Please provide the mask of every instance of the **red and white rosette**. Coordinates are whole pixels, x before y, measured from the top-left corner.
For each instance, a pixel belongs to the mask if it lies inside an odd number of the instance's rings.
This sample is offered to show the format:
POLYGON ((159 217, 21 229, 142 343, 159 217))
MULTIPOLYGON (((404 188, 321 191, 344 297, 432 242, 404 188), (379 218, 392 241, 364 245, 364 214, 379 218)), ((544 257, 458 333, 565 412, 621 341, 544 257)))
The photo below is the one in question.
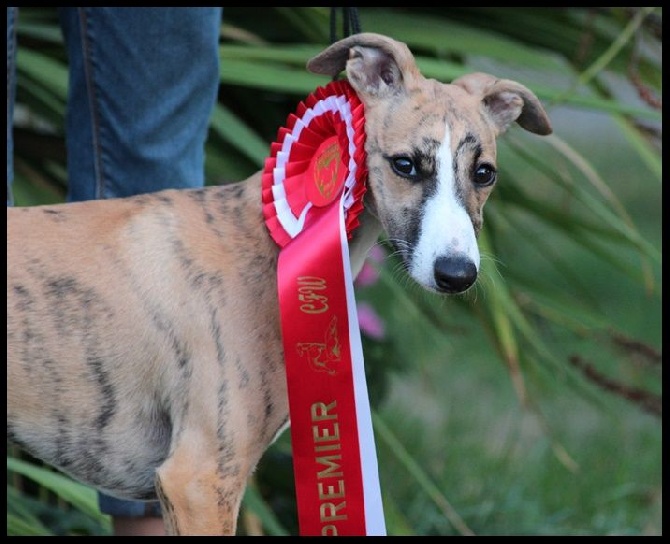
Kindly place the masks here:
POLYGON ((320 87, 302 102, 280 130, 265 164, 262 180, 263 215, 271 236, 281 248, 278 263, 278 288, 282 333, 285 356, 300 535, 345 536, 386 535, 360 334, 350 266, 348 240, 356 227, 366 186, 364 108, 351 86, 343 80, 320 87))

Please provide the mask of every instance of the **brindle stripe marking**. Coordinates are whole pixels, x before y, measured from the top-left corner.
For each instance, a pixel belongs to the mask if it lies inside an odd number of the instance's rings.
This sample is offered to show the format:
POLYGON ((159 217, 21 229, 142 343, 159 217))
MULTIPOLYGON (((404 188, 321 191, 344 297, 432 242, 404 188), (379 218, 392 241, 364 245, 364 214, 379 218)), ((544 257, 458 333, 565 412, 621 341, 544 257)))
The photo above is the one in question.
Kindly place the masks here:
MULTIPOLYGON (((107 472, 101 461, 108 447, 104 438, 104 429, 108 426, 116 412, 117 399, 115 390, 101 362, 106 356, 99 353, 102 343, 92 324, 104 327, 104 317, 112 311, 102 303, 103 297, 93 289, 83 285, 75 277, 60 276, 42 279, 45 298, 49 303, 57 330, 67 337, 71 335, 82 334, 82 345, 84 349, 86 365, 91 374, 99 392, 98 399, 99 411, 91 418, 90 427, 97 431, 93 433, 82 432, 75 436, 65 432, 65 425, 72 425, 65 415, 59 412, 54 414, 59 430, 57 439, 58 463, 65 467, 79 465, 85 466, 89 474, 103 474, 107 472), (60 451, 68 451, 71 456, 66 458, 60 451), (76 446, 71 443, 76 442, 76 446)), ((54 361, 52 375, 55 384, 59 381, 57 366, 54 361)), ((44 360, 43 364, 49 369, 50 360, 44 360)))
POLYGON ((237 184, 233 184, 225 186, 233 199, 242 199, 246 193, 247 187, 245 184, 239 183, 235 183, 237 184))
MULTIPOLYGON (((191 257, 189 252, 181 239, 175 238, 171 241, 172 247, 182 269, 189 284, 197 291, 203 293, 205 300, 210 300, 216 291, 222 292, 223 279, 218 275, 207 272, 195 264, 195 260, 191 257)), ((219 301, 220 305, 226 303, 222 297, 219 301)))
POLYGON ((217 354, 217 361, 221 369, 224 368, 226 360, 226 350, 222 340, 220 325, 220 321, 218 315, 218 309, 214 306, 209 306, 210 314, 210 330, 213 340, 214 338, 217 354))
POLYGON ((191 198, 195 203, 201 207, 203 212, 206 224, 210 225, 214 223, 215 219, 214 215, 210 211, 207 206, 206 194, 204 189, 195 189, 193 190, 185 191, 185 194, 191 198))
MULTIPOLYGON (((101 326, 96 330, 106 330, 105 319, 113 317, 113 313, 100 298, 93 295, 94 291, 66 277, 46 277, 43 271, 49 268, 34 258, 27 267, 27 274, 35 278, 35 283, 41 285, 45 293, 53 297, 54 303, 47 304, 50 310, 48 316, 60 333, 70 336, 74 329, 81 329, 84 333, 80 336, 86 364, 93 378, 86 381, 91 386, 102 388, 103 394, 98 396, 102 402, 100 412, 92 412, 90 421, 74 421, 62 415, 63 407, 57 403, 50 405, 53 436, 51 447, 42 451, 46 458, 63 469, 86 475, 94 482, 105 482, 117 487, 119 491, 132 493, 141 491, 138 497, 148 499, 154 497, 153 486, 153 474, 148 474, 148 488, 146 478, 138 477, 131 482, 126 479, 113 477, 113 470, 118 470, 118 465, 107 470, 101 465, 102 456, 114 445, 91 439, 91 435, 81 429, 92 429, 96 426, 107 427, 117 405, 113 400, 114 392, 108 385, 107 376, 96 371, 96 363, 91 357, 104 357, 104 346, 99 336, 90 334, 81 324, 89 325, 94 322, 101 326), (76 433, 68 430, 76 424, 76 433), (81 298, 85 303, 77 302, 81 298)), ((49 388, 55 399, 64 398, 65 389, 62 385, 61 373, 64 363, 49 358, 42 348, 46 340, 35 337, 32 345, 34 353, 23 351, 24 366, 41 367, 44 371, 44 386, 49 388)), ((19 288, 14 291, 25 296, 26 290, 19 288)), ((163 450, 157 449, 157 457, 163 450)), ((134 465, 128 463, 129 469, 134 465)))
POLYGON ((151 302, 144 300, 144 306, 152 322, 155 326, 157 330, 161 331, 169 342, 175 356, 175 360, 185 380, 189 380, 192 374, 191 361, 191 354, 187 345, 178 338, 177 328, 173 323, 168 314, 158 308, 151 302))
POLYGON ((66 213, 62 210, 58 210, 47 208, 41 210, 45 215, 50 216, 54 221, 59 222, 66 222, 68 217, 66 213))
POLYGON ((265 364, 260 372, 262 395, 263 395, 264 417, 261 428, 261 436, 266 440, 272 436, 268 432, 268 424, 275 408, 273 400, 273 395, 271 394, 272 378, 268 379, 268 373, 265 364))
POLYGON ((238 463, 232 463, 236 458, 235 444, 231 438, 227 423, 230 417, 230 408, 228 402, 228 394, 229 386, 228 381, 223 379, 218 389, 217 396, 218 400, 217 405, 218 414, 217 429, 218 449, 217 470, 217 474, 224 478, 229 475, 235 476, 239 474, 240 468, 238 463))
POLYGON ((172 207, 174 204, 173 198, 167 194, 163 191, 160 192, 152 193, 153 198, 170 207, 172 207))
MULTIPOLYGON (((48 353, 43 349, 44 337, 38 330, 33 330, 27 316, 34 311, 33 308, 35 301, 28 289, 21 285, 14 285, 12 289, 17 299, 14 308, 15 312, 8 316, 8 322, 13 319, 21 319, 23 323, 21 349, 20 358, 23 370, 32 378, 39 369, 45 371, 36 375, 39 385, 53 392, 55 398, 61 398, 63 394, 62 381, 59 371, 59 366, 50 358, 48 353)), ((55 459, 64 469, 72 463, 72 458, 64 454, 70 442, 65 424, 67 421, 57 404, 48 408, 50 421, 53 421, 53 443, 49 444, 45 441, 41 446, 48 457, 55 459)))
POLYGON ((104 363, 107 357, 99 355, 95 353, 88 353, 86 360, 87 366, 92 369, 100 390, 102 392, 103 404, 100 412, 95 421, 95 428, 102 436, 102 431, 110 422, 116 412, 115 390, 109 379, 107 371, 104 368, 104 363))
POLYGON ((457 197, 467 211, 472 223, 476 234, 478 234, 482 225, 482 217, 480 211, 491 189, 490 187, 480 187, 474 184, 473 178, 475 169, 480 161, 483 150, 480 140, 473 133, 469 132, 459 141, 455 155, 454 170, 454 174, 456 178, 456 193, 457 197), (469 184, 474 185, 474 190, 467 192, 463 190, 463 184, 469 184))
POLYGON ((248 370, 245 366, 244 362, 240 356, 237 356, 234 361, 234 366, 238 376, 237 384, 239 389, 243 389, 247 388, 251 380, 251 378, 248 370))
POLYGON ((22 330, 21 349, 20 359, 24 370, 28 376, 32 376, 34 369, 36 356, 40 355, 43 351, 42 347, 44 340, 39 328, 33 328, 28 317, 32 312, 35 301, 29 289, 22 285, 14 285, 12 288, 17 300, 14 307, 15 313, 8 314, 8 324, 15 319, 21 319, 22 325, 18 330, 22 330))
POLYGON ((236 484, 229 484, 231 485, 218 487, 216 491, 217 495, 217 505, 219 513, 219 517, 224 519, 221 529, 224 534, 233 535, 237 520, 236 516, 238 509, 238 502, 243 494, 243 486, 236 484))
MULTIPOLYGON (((52 454, 59 465, 65 469, 69 468, 75 461, 71 454, 71 445, 73 441, 68 430, 69 422, 67 417, 63 413, 58 404, 53 404, 50 409, 50 420, 54 422, 55 431, 54 436, 53 452, 52 454)), ((63 383, 63 379, 59 372, 59 365, 48 356, 38 358, 32 362, 41 366, 47 379, 43 381, 43 384, 51 388, 55 399, 62 398, 64 392, 63 383)))
POLYGON ((482 148, 480 143, 473 133, 467 132, 457 145, 453 163, 453 174, 455 181, 455 194, 461 204, 467 208, 467 203, 463 184, 473 184, 472 178, 476 164, 477 164, 482 153, 482 148))
MULTIPOLYGON (((274 285, 274 281, 266 280, 268 274, 267 270, 275 270, 277 258, 273 255, 269 255, 258 254, 250 258, 250 266, 242 272, 242 279, 245 285, 250 285, 262 290, 267 289, 270 285, 274 285)), ((263 293, 258 293, 258 298, 264 298, 263 293)), ((254 255, 250 251, 249 255, 254 255)))
POLYGON ((115 411, 116 401, 114 389, 109 380, 106 372, 102 367, 100 359, 105 357, 96 354, 100 348, 100 343, 91 325, 95 323, 99 324, 109 310, 102 304, 103 296, 92 288, 84 286, 74 277, 61 276, 47 279, 44 285, 44 294, 54 312, 56 328, 64 335, 83 333, 83 344, 85 348, 87 365, 92 372, 101 394, 101 411, 96 420, 96 428, 100 431, 108 424, 115 411))
POLYGON ((155 478, 155 484, 156 492, 161 504, 161 512, 165 523, 166 531, 169 535, 173 535, 177 536, 180 535, 180 530, 177 517, 175 513, 174 506, 165 492, 159 475, 157 474, 155 478))

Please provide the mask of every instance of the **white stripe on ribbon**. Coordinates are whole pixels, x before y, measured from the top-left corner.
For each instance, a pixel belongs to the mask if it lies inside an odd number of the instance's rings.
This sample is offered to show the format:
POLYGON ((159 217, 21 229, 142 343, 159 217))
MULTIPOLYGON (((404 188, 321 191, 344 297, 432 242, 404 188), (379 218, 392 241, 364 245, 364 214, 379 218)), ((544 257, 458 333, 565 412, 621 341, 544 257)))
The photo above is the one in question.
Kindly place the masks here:
POLYGON ((358 432, 365 512, 366 536, 386 536, 386 532, 379 478, 377 458, 370 407, 364 368, 364 360, 351 270, 343 204, 340 208, 339 220, 340 226, 340 238, 344 269, 349 329, 349 337, 354 390, 354 398, 358 432))

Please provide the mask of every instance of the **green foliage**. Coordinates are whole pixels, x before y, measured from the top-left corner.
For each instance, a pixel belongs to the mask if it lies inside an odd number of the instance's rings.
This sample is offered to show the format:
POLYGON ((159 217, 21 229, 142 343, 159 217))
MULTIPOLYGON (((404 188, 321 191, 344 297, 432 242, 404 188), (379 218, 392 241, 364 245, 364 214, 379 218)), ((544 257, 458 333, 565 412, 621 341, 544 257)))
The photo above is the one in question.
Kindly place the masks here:
MULTIPOLYGON (((483 257, 481 278, 473 292, 446 300, 421 292, 405 275, 392 255, 383 263, 379 282, 358 292, 361 299, 372 304, 385 321, 385 339, 364 338, 367 370, 372 392, 382 486, 389 534, 661 534, 660 375, 661 313, 661 8, 360 8, 362 30, 383 33, 408 43, 425 75, 446 81, 478 69, 527 84, 545 102, 556 131, 544 139, 513 128, 499 141, 499 183, 485 211, 485 224, 480 241, 483 257)), ((304 63, 329 42, 329 8, 225 8, 221 48, 221 91, 207 146, 206 174, 210 184, 240 179, 260 168, 277 131, 300 99, 327 80, 306 72, 304 63)), ((65 185, 64 119, 67 65, 53 8, 20 9, 15 168, 15 195, 18 206, 62 201, 65 185)), ((8 457, 8 534, 108 534, 110 523, 96 512, 92 491, 31 463, 8 457), (15 482, 17 473, 35 483, 27 489, 15 482)), ((264 458, 246 495, 239 531, 244 534, 296 534, 290 443, 286 432, 264 458)))
POLYGON ((8 482, 12 478, 21 485, 8 485, 7 498, 7 535, 39 535, 80 534, 110 534, 111 528, 108 517, 101 514, 97 505, 97 497, 95 491, 49 468, 40 466, 15 457, 7 457, 8 482), (32 497, 33 493, 24 493, 30 483, 39 487, 38 500, 32 497), (57 503, 49 499, 49 492, 58 499, 57 503), (15 479, 18 474, 22 479, 15 479))

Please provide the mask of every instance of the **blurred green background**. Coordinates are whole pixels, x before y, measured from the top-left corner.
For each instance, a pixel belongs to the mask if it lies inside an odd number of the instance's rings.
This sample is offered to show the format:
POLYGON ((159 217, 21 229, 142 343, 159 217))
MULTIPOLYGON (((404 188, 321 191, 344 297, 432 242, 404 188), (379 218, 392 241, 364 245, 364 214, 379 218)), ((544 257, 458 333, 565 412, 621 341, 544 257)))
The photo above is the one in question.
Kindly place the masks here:
MULTIPOLYGON (((409 280, 380 240, 383 260, 371 260, 372 282, 359 285, 358 301, 370 305, 383 326, 383 337, 362 330, 388 533, 394 535, 662 535, 661 270, 662 8, 359 8, 362 30, 383 33, 409 44, 424 75, 447 82, 469 71, 482 70, 526 84, 541 98, 554 124, 554 134, 544 139, 514 127, 499 140, 499 182, 486 208, 482 236, 482 275, 476 287, 463 296, 444 298, 424 292, 409 280)), ((330 8, 225 8, 221 34, 221 88, 207 149, 208 184, 241 179, 260 168, 277 131, 301 99, 328 80, 306 72, 304 63, 330 42, 330 8)), ((18 27, 18 81, 15 123, 15 204, 29 205, 62 201, 66 183, 63 121, 67 83, 67 67, 55 8, 21 8, 18 27)), ((10 446, 8 451, 7 534, 110 534, 109 519, 98 514, 94 492, 47 468, 10 446)), ((239 534, 298 534, 288 432, 268 450, 249 486, 240 520, 239 534)), ((338 37, 342 37, 342 14, 338 12, 338 37)))

